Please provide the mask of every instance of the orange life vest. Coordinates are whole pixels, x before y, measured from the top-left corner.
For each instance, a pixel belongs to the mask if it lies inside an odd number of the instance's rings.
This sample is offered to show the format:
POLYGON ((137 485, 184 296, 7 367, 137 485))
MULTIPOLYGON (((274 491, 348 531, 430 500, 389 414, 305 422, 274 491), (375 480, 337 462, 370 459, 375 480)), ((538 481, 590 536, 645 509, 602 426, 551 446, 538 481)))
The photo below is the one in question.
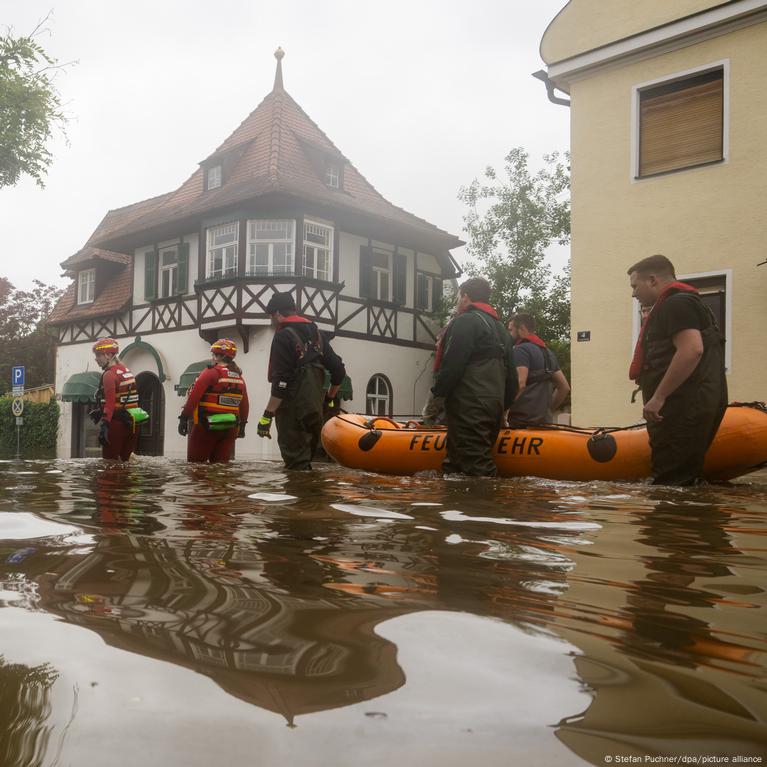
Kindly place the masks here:
POLYGON ((239 415, 240 406, 242 401, 245 384, 240 374, 230 370, 223 364, 215 364, 212 369, 217 372, 217 379, 203 394, 194 413, 194 423, 199 423, 200 411, 205 415, 228 413, 239 415))
POLYGON ((99 395, 102 402, 106 401, 103 386, 103 380, 105 375, 111 372, 117 379, 114 408, 116 410, 138 407, 139 396, 134 375, 131 372, 126 366, 121 363, 116 363, 102 373, 99 395))

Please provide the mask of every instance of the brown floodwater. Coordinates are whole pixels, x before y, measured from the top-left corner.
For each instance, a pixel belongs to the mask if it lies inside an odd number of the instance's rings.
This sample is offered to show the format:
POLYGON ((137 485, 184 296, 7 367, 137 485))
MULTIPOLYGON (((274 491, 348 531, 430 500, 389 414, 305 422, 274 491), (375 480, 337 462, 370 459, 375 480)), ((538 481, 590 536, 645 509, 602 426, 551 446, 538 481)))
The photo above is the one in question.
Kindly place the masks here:
POLYGON ((767 761, 767 477, 763 472, 732 485, 674 490, 634 484, 380 476, 323 464, 315 473, 286 472, 271 463, 238 462, 225 466, 191 466, 179 461, 141 457, 123 467, 96 460, 0 462, 0 763, 1 767, 281 765, 450 765, 543 767, 639 763, 759 764, 767 761))

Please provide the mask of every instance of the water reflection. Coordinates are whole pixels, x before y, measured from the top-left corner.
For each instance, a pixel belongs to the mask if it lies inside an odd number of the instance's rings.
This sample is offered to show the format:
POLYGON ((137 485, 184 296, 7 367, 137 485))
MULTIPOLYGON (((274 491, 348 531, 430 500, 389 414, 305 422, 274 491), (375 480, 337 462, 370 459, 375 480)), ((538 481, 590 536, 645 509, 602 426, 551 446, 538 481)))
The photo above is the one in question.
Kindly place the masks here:
MULTIPOLYGON (((367 713, 394 711, 411 682, 398 654, 412 655, 418 637, 391 631, 405 616, 432 615, 450 630, 443 611, 468 614, 490 628, 501 621, 567 662, 568 672, 557 675, 557 700, 581 700, 565 714, 551 701, 547 718, 529 727, 539 740, 525 763, 534 765, 555 732, 562 764, 603 763, 607 754, 757 753, 763 750, 767 708, 763 683, 765 675, 764 594, 767 493, 758 487, 665 492, 642 487, 533 481, 379 477, 328 467, 314 474, 283 472, 265 464, 194 466, 168 461, 140 460, 123 467, 95 461, 0 463, 0 603, 58 617, 69 625, 95 631, 111 648, 201 673, 232 698, 278 715, 291 727, 304 715, 354 708, 355 704, 380 699, 367 713)), ((530 674, 530 702, 544 695, 534 680, 552 686, 551 675, 528 664, 544 662, 521 645, 494 643, 491 655, 476 654, 469 638, 450 664, 472 668, 477 679, 503 668, 505 674, 530 674)), ((453 703, 471 730, 476 703, 456 691, 453 703)), ((502 744, 512 709, 499 707, 491 737, 502 744)), ((507 764, 511 755, 498 750, 487 763, 507 764)))

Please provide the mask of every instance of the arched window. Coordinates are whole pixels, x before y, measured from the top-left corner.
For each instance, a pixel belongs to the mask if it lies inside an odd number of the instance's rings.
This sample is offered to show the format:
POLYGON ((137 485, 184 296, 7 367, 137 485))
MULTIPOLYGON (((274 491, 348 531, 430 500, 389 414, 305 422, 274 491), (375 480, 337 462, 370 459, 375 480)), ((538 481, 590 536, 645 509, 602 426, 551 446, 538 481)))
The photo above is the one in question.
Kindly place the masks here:
POLYGON ((391 416, 393 397, 391 384, 387 377, 381 374, 376 374, 371 377, 368 383, 366 391, 366 414, 373 415, 391 416))

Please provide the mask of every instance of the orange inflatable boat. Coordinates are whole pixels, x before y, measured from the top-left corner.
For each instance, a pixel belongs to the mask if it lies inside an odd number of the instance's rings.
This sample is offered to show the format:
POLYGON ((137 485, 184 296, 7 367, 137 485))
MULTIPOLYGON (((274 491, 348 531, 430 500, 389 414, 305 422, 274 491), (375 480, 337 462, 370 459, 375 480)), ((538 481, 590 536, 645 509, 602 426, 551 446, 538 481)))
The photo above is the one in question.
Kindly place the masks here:
MULTIPOLYGON (((551 425, 542 428, 501 430, 493 454, 501 476, 532 476, 564 480, 637 480, 651 476, 649 441, 644 425, 623 428, 591 429, 551 425)), ((426 428, 414 422, 401 423, 387 418, 353 414, 342 414, 328 420, 322 431, 322 443, 327 453, 341 465, 352 468, 397 475, 411 475, 421 471, 440 470, 447 436, 444 428, 426 428)), ((705 476, 711 480, 728 480, 767 466, 767 411, 763 403, 734 403, 729 406, 705 461, 705 476)))

